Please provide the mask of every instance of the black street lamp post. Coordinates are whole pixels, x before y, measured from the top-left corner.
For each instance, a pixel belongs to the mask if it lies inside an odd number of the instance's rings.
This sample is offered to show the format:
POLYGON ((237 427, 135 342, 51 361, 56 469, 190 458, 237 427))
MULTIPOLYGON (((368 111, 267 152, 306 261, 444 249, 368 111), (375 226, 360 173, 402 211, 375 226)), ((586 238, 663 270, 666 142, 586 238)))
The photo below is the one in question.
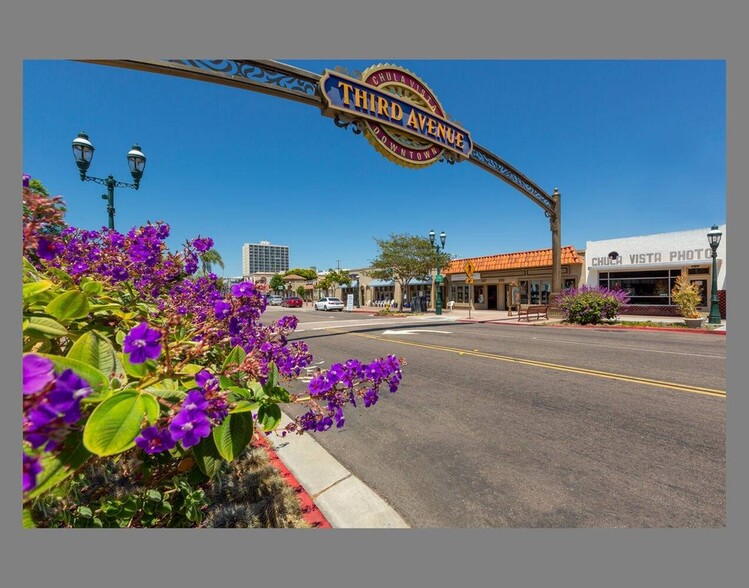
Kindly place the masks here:
POLYGON ((442 275, 440 273, 439 261, 440 257, 439 258, 440 251, 444 249, 446 238, 446 234, 443 230, 440 235, 440 244, 435 244, 435 234, 434 230, 430 230, 429 237, 430 242, 436 253, 436 275, 435 279, 437 291, 436 292, 436 307, 435 311, 436 315, 442 315, 442 299, 441 286, 443 279, 442 275))
POLYGON ((106 178, 99 178, 87 175, 87 171, 93 158, 94 148, 85 132, 81 132, 72 142, 73 153, 80 172, 80 181, 91 181, 107 187, 107 193, 101 198, 107 200, 108 224, 110 230, 114 230, 114 187, 130 188, 138 190, 145 166, 146 158, 142 152, 139 145, 135 144, 127 154, 127 158, 134 184, 116 181, 111 174, 106 178))
POLYGON ((712 275, 711 298, 711 303, 708 321, 708 324, 721 324, 721 319, 719 305, 719 299, 717 287, 717 268, 716 264, 717 256, 717 249, 720 243, 722 235, 717 225, 713 225, 707 236, 710 247, 712 251, 712 275))

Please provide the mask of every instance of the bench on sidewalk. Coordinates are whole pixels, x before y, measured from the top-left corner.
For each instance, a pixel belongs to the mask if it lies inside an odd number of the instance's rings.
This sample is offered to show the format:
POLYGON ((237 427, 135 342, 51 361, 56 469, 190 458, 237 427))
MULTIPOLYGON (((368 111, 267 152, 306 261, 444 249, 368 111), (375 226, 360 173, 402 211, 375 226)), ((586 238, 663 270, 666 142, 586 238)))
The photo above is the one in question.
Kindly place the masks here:
POLYGON ((549 305, 529 305, 523 309, 522 305, 518 311, 518 321, 520 321, 524 316, 525 320, 530 321, 530 315, 534 315, 537 320, 541 319, 542 314, 544 318, 548 319, 548 311, 549 305))

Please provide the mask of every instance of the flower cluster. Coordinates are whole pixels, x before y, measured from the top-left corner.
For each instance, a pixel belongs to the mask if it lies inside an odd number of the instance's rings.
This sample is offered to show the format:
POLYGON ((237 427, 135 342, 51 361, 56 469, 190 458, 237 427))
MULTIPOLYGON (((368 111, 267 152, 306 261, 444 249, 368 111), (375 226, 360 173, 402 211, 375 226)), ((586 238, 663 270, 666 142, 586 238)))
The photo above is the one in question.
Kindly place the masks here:
MULTIPOLYGON (((31 353, 23 355, 23 439, 32 449, 51 452, 60 448, 71 428, 81 417, 80 401, 91 393, 90 384, 69 369, 57 373, 51 360, 36 354, 31 353)), ((36 484, 36 474, 40 471, 35 457, 27 456, 24 460, 24 492, 34 488, 36 484)))
POLYGON ((159 426, 153 425, 146 428, 136 437, 135 442, 145 453, 152 454, 170 450, 179 442, 185 450, 198 444, 200 440, 210 435, 213 427, 221 424, 228 414, 229 408, 226 399, 226 393, 220 390, 218 378, 205 369, 196 374, 195 379, 198 386, 189 391, 183 400, 177 413, 163 419, 159 426))
POLYGON ((63 248, 54 247, 50 250, 51 237, 61 230, 64 224, 63 220, 64 204, 60 195, 50 198, 43 194, 36 192, 30 185, 30 176, 24 173, 23 182, 23 247, 24 255, 33 259, 37 256, 37 249, 40 245, 40 240, 44 241, 42 248, 43 252, 51 252, 55 255, 59 254, 63 248))
POLYGON ((345 420, 343 408, 347 403, 356 406, 357 399, 361 399, 365 407, 373 406, 378 400, 380 387, 386 383, 391 393, 397 392, 402 376, 401 366, 403 361, 392 355, 364 364, 354 359, 350 359, 343 363, 335 363, 325 372, 320 372, 308 383, 308 389, 312 402, 312 408, 287 426, 287 431, 326 431, 335 423, 338 428, 343 427, 345 420))

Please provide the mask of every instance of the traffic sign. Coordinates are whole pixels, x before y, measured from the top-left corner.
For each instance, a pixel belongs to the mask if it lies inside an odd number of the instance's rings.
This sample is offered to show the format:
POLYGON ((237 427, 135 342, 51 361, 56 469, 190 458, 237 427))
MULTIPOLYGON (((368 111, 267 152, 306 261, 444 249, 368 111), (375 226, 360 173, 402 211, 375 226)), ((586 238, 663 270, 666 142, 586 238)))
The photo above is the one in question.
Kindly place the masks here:
POLYGON ((464 265, 463 268, 466 274, 466 275, 470 277, 473 273, 475 268, 473 264, 469 259, 464 265))
POLYGON ((468 276, 465 281, 467 285, 468 283, 469 285, 474 283, 474 278, 470 276, 468 276))

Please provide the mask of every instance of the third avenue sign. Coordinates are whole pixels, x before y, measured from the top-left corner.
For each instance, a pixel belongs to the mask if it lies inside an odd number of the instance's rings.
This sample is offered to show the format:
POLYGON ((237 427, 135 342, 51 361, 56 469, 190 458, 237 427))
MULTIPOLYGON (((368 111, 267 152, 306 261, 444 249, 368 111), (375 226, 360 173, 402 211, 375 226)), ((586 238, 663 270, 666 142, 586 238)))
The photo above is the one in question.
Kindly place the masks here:
POLYGON ((330 70, 325 70, 319 85, 324 104, 323 113, 329 116, 339 114, 364 121, 364 133, 379 152, 396 163, 408 167, 424 167, 438 161, 446 150, 456 155, 459 160, 469 157, 473 147, 470 135, 466 130, 448 120, 440 103, 424 82, 406 70, 395 65, 376 65, 364 71, 361 80, 330 70))

